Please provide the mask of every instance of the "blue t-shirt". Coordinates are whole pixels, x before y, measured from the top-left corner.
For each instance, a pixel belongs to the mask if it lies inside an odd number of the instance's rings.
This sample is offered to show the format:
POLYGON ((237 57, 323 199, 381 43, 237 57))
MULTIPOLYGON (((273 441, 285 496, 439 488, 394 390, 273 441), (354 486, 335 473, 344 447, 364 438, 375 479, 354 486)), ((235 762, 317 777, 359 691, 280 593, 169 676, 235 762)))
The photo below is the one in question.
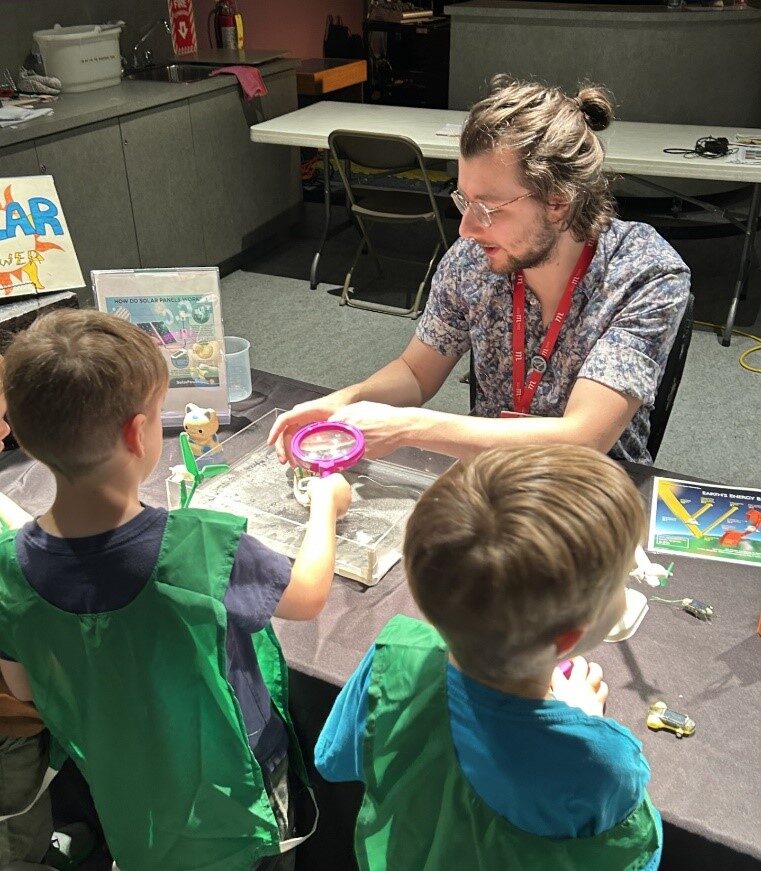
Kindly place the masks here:
MULTIPOLYGON (((151 576, 157 561, 167 520, 166 510, 146 506, 136 517, 116 529, 98 535, 73 539, 65 539, 49 535, 34 521, 30 521, 18 532, 16 547, 20 568, 32 588, 45 600, 64 611, 80 614, 91 614, 117 610, 126 606, 139 594, 151 576)), ((262 768, 269 774, 287 753, 288 739, 285 726, 273 706, 261 674, 250 636, 268 624, 290 580, 291 564, 287 558, 272 551, 249 535, 242 535, 240 540, 224 601, 228 619, 227 640, 228 678, 240 705, 251 748, 262 768)), ((11 659, 0 651, 0 658, 11 659)))
MULTIPOLYGON (((543 837, 564 838, 593 836, 614 826, 628 816, 642 800, 651 774, 640 743, 629 730, 609 718, 589 715, 560 701, 529 699, 506 694, 474 681, 449 663, 447 667, 447 695, 453 742, 463 775, 490 809, 520 829, 543 837)), ((368 693, 375 647, 367 653, 337 699, 315 747, 315 765, 322 776, 329 781, 363 781, 363 742, 368 709, 368 693)), ((657 868, 661 852, 648 863, 647 871, 657 868)))

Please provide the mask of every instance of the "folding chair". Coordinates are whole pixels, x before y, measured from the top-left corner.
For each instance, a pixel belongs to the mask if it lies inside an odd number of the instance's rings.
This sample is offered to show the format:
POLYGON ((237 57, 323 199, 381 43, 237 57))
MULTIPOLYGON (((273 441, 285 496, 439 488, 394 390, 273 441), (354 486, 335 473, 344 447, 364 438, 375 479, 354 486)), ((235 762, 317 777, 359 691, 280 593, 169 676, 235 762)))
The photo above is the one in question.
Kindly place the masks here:
POLYGON ((329 136, 330 152, 338 168, 347 195, 347 205, 361 235, 361 239, 344 282, 340 304, 364 309, 413 318, 419 316, 421 299, 439 258, 449 245, 421 151, 415 142, 403 136, 336 129, 329 136), (373 261, 379 276, 383 274, 366 226, 374 222, 404 225, 415 223, 435 224, 438 238, 436 246, 428 261, 425 274, 418 286, 413 301, 407 292, 407 308, 359 300, 351 297, 352 277, 361 253, 366 250, 373 261), (351 170, 351 163, 381 171, 374 178, 380 178, 408 170, 419 170, 426 192, 382 188, 366 181, 360 183, 351 170))

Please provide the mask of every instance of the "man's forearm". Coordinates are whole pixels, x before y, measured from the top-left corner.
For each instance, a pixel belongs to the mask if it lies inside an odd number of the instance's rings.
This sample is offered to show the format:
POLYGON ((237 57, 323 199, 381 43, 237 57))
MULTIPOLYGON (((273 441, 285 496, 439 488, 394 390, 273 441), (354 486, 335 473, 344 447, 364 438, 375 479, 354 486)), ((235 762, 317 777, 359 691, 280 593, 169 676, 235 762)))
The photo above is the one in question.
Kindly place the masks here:
POLYGON ((594 431, 584 427, 579 419, 572 417, 534 417, 503 419, 471 417, 434 411, 427 409, 415 409, 411 416, 410 424, 400 436, 399 444, 418 447, 466 460, 487 449, 527 444, 558 443, 585 444, 603 451, 610 449, 594 431))
POLYGON ((425 401, 420 384, 407 364, 401 358, 397 358, 362 382, 352 385, 337 392, 347 405, 351 403, 366 400, 400 407, 419 406, 425 401))

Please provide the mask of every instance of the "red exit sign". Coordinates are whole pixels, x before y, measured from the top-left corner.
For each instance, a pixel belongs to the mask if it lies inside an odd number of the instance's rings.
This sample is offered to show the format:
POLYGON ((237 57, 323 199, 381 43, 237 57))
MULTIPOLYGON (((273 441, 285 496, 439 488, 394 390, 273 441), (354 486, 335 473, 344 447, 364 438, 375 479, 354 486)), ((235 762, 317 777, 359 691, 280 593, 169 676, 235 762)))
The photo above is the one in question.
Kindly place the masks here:
POLYGON ((180 55, 197 52, 197 43, 192 0, 168 0, 168 9, 171 28, 173 49, 175 55, 180 55))

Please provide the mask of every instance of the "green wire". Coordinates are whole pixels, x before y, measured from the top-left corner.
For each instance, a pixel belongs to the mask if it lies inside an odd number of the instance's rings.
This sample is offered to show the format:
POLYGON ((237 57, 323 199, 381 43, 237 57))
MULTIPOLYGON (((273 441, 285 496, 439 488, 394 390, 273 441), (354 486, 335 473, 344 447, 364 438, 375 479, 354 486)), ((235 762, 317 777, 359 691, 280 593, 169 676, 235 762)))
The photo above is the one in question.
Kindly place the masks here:
POLYGON ((676 599, 667 599, 659 597, 651 596, 649 601, 653 601, 658 602, 670 604, 684 604, 684 598, 676 599))

